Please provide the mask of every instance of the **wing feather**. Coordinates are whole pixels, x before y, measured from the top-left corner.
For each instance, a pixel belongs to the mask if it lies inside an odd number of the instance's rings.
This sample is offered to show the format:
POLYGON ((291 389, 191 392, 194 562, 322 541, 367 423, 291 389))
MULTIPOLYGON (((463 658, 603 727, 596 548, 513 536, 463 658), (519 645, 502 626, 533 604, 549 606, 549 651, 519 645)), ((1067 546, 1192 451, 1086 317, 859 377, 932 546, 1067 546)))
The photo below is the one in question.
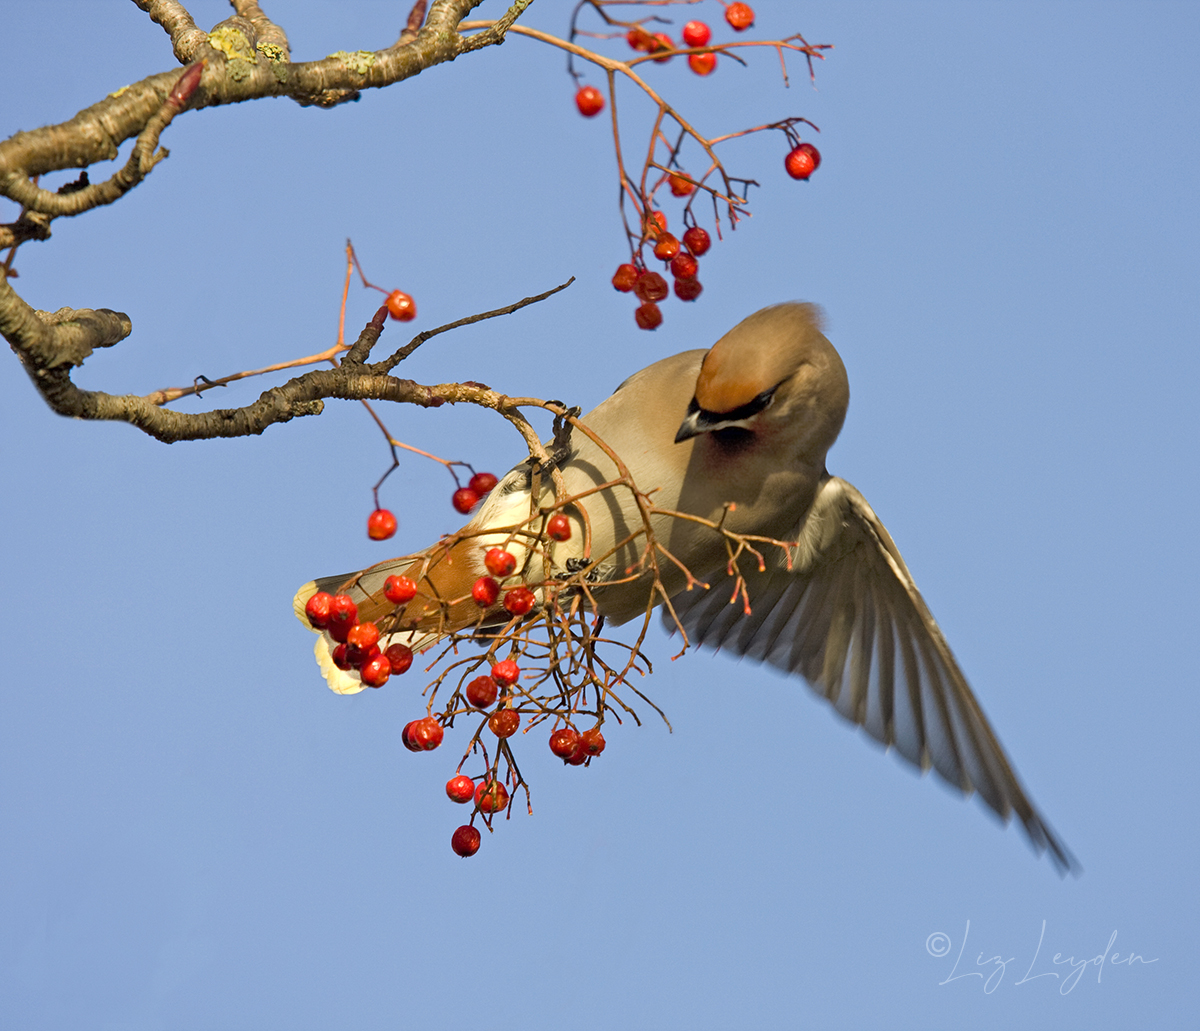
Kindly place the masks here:
POLYGON ((1078 868, 1075 860, 1032 805, 888 533, 860 493, 846 481, 828 477, 794 538, 800 541, 789 570, 782 564, 744 573, 752 612, 745 614, 740 596, 731 603, 733 579, 718 579, 709 590, 694 589, 671 599, 691 642, 729 650, 801 676, 843 716, 923 770, 930 768, 967 795, 974 791, 1003 822, 1015 813, 1037 851, 1048 851, 1060 871, 1078 868))

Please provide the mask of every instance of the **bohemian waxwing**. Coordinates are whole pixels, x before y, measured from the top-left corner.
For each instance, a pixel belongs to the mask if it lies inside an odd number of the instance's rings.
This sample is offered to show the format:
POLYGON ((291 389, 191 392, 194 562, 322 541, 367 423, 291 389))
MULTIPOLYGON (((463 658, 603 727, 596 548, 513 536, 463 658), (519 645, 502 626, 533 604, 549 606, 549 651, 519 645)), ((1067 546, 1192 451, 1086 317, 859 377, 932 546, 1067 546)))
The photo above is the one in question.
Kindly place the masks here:
MULTIPOLYGON (((841 429, 850 397, 846 372, 837 352, 821 332, 820 310, 810 304, 787 303, 763 309, 732 328, 711 349, 683 352, 638 371, 581 421, 618 456, 656 508, 721 521, 728 530, 789 542, 789 549, 764 550, 768 568, 760 572, 755 561, 740 562, 751 611, 733 597, 725 541, 709 526, 658 512, 650 517, 656 537, 679 563, 661 559, 657 572, 676 615, 662 612, 668 630, 682 626, 690 642, 730 651, 801 676, 843 716, 923 770, 930 768, 966 794, 976 792, 1004 822, 1015 812, 1036 850, 1048 850, 1060 870, 1073 869, 1075 860, 1042 819, 1022 787, 888 532, 857 489, 826 471, 825 456, 841 429), (710 587, 689 589, 681 565, 710 587)), ((530 519, 532 476, 528 460, 505 475, 455 544, 306 584, 295 597, 295 614, 308 626, 304 605, 317 590, 348 593, 357 603, 360 622, 393 615, 396 607, 382 596, 385 578, 402 573, 420 581, 421 592, 390 625, 405 628, 381 639, 382 648, 397 640, 418 649, 479 621, 480 610, 469 597, 488 546, 505 545, 527 569, 531 584, 581 568, 586 529, 578 509, 586 509, 593 558, 613 553, 588 574, 597 609, 614 625, 645 614, 663 599, 653 588, 653 574, 627 575, 643 558, 642 518, 632 491, 618 484, 593 492, 568 509, 573 532, 569 542, 553 545, 553 568, 532 560, 507 530, 530 519), (466 599, 448 607, 441 599, 466 599)), ((613 460, 591 437, 575 429, 557 463, 569 496, 581 495, 620 476, 613 460)), ((332 690, 351 694, 364 688, 356 671, 341 671, 331 661, 332 638, 322 632, 314 651, 332 690)), ((551 477, 540 474, 541 505, 555 502, 551 477)))

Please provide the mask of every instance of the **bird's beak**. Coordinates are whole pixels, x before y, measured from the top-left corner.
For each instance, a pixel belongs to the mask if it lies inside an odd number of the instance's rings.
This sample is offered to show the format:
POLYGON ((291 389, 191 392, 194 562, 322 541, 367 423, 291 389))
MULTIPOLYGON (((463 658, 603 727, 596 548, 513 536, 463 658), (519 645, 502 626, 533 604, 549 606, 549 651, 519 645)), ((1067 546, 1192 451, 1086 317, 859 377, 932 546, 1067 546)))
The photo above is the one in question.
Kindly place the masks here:
POLYGON ((675 444, 680 443, 709 431, 712 427, 705 418, 705 413, 693 399, 686 416, 679 428, 674 439, 675 444))

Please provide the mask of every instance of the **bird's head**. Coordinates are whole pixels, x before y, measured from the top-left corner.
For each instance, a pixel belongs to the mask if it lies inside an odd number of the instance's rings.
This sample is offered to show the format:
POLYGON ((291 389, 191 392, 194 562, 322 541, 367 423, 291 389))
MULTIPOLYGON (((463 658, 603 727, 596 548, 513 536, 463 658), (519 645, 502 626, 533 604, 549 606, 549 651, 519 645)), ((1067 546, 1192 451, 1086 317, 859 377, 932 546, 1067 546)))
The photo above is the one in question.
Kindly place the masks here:
POLYGON ((848 405, 849 389, 845 368, 837 352, 821 332, 821 310, 814 305, 794 302, 768 307, 748 317, 717 341, 704 357, 687 414, 676 435, 676 444, 706 433, 731 446, 755 443, 781 455, 820 463, 840 431, 848 405))

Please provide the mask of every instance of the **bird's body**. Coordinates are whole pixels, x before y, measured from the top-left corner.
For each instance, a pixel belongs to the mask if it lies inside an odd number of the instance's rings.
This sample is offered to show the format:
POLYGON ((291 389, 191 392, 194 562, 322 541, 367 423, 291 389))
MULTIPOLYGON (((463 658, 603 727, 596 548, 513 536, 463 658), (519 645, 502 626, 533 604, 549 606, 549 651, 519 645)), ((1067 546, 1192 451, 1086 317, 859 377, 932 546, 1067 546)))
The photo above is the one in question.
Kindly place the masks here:
MULTIPOLYGON (((844 420, 850 394, 842 361, 821 332, 818 309, 794 302, 765 309, 738 324, 709 350, 688 351, 655 363, 628 378, 611 397, 581 419, 558 463, 573 530, 570 540, 529 558, 510 529, 530 520, 532 476, 528 461, 506 474, 450 549, 434 547, 416 557, 382 563, 361 573, 311 582, 296 597, 297 615, 315 590, 347 590, 358 603, 360 621, 384 617, 417 646, 478 622, 480 610, 470 599, 471 585, 483 574, 485 548, 502 543, 516 553, 530 583, 543 583, 585 567, 595 607, 613 624, 633 619, 670 597, 669 628, 683 627, 690 640, 758 659, 803 677, 843 715, 923 769, 931 767, 966 792, 977 791, 1003 820, 1015 811, 1038 851, 1048 848, 1062 869, 1074 862, 1029 802, 890 537, 857 489, 827 473, 824 460, 844 420), (733 533, 790 542, 789 548, 762 547, 766 569, 744 556, 737 566, 746 590, 734 603, 727 538, 711 527, 716 522, 733 533), (384 579, 399 572, 420 580, 422 592, 399 613, 383 596, 384 579), (655 570, 647 558, 643 511, 612 456, 619 458, 651 508, 647 516, 660 549, 655 570)), ((362 681, 332 664, 327 633, 317 642, 317 657, 334 691, 360 691, 362 681)), ((553 505, 556 493, 549 473, 541 474, 539 505, 553 505)))

